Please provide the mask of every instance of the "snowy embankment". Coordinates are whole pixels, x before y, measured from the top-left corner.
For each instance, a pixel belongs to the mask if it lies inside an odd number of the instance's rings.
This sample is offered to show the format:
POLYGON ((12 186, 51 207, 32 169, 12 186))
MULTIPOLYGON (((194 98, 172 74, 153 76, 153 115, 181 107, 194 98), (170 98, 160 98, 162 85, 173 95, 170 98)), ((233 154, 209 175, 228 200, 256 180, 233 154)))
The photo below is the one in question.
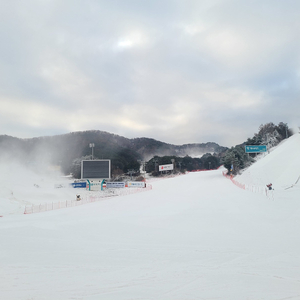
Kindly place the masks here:
POLYGON ((299 178, 300 176, 300 134, 298 133, 288 139, 283 141, 282 143, 275 148, 271 149, 270 153, 266 154, 261 154, 262 158, 260 159, 246 170, 240 175, 234 178, 239 182, 245 184, 249 187, 253 186, 257 187, 261 187, 265 189, 267 184, 272 183, 274 190, 274 197, 288 199, 293 196, 294 192, 293 190, 297 190, 295 195, 299 194, 300 188, 299 178), (294 189, 290 191, 286 190, 294 189))
POLYGON ((0 216, 12 214, 17 214, 39 212, 74 206, 81 205, 101 200, 105 198, 131 194, 138 192, 143 192, 151 189, 152 187, 149 183, 146 188, 107 189, 103 191, 90 191, 80 188, 81 189, 70 187, 71 179, 62 176, 59 172, 47 170, 38 172, 15 163, 6 164, 0 163, 2 174, 0 178, 0 216), (77 201, 77 195, 81 197, 81 201, 77 201))
POLYGON ((76 191, 71 188, 62 188, 60 189, 54 187, 57 185, 63 185, 68 186, 71 181, 69 179, 62 177, 60 173, 58 172, 48 170, 43 172, 41 171, 34 171, 19 164, 13 163, 6 163, 0 162, 1 169, 0 182, 0 215, 3 216, 10 214, 19 214, 24 213, 24 209, 26 205, 49 203, 76 199, 76 191))
POLYGON ((192 173, 184 176, 153 182, 153 190, 144 193, 118 197, 82 206, 29 215, 17 214, 4 216, 0 221, 1 254, 0 259, 0 299, 114 299, 156 299, 166 300, 211 299, 234 300, 248 299, 255 300, 299 299, 300 265, 300 241, 298 237, 300 214, 299 195, 286 201, 279 199, 273 201, 262 195, 252 193, 238 188, 222 175, 222 170, 192 173))

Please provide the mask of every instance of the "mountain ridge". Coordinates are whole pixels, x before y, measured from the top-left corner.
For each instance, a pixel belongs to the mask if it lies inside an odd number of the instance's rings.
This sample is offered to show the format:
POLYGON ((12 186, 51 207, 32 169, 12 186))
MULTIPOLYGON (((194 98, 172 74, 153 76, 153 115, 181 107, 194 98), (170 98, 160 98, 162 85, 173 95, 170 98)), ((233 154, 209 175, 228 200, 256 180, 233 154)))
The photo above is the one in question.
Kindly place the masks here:
MULTIPOLYGON (((201 156, 207 153, 220 153, 228 149, 213 142, 176 145, 170 144, 150 138, 144 137, 131 139, 115 134, 104 131, 96 130, 90 130, 86 131, 77 131, 59 135, 49 136, 44 136, 24 139, 5 135, 0 135, 0 157, 12 156, 30 162, 38 160, 43 161, 48 161, 55 165, 61 165, 64 172, 68 172, 70 166, 75 159, 91 155, 92 151, 89 147, 90 143, 94 143, 93 153, 95 158, 99 158, 112 159, 115 166, 124 169, 124 166, 129 162, 133 163, 134 161, 141 160, 146 161, 155 156, 178 156, 182 157, 187 155, 194 157, 201 156)), ((134 168, 136 166, 128 166, 134 168)))

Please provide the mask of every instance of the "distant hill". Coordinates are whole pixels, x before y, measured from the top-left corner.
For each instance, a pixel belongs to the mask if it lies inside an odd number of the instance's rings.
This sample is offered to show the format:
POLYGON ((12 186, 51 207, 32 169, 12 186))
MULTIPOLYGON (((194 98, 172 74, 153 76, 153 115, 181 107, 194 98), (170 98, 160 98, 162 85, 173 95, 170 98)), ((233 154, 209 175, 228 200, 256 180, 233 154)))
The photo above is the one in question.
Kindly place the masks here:
POLYGON ((222 147, 215 143, 205 143, 180 145, 175 145, 169 144, 149 138, 138 138, 130 139, 117 135, 102 131, 84 131, 80 132, 74 132, 67 134, 52 136, 27 139, 21 139, 5 135, 0 136, 0 158, 4 159, 13 157, 29 164, 39 163, 43 162, 61 166, 64 173, 69 173, 73 160, 86 156, 91 155, 90 143, 94 143, 94 157, 100 159, 104 158, 111 159, 114 167, 122 169, 131 168, 135 168, 138 160, 142 160, 147 161, 156 155, 159 156, 167 155, 200 157, 207 153, 220 153, 226 150, 226 147, 222 147))
POLYGON ((153 139, 147 138, 136 138, 130 140, 132 149, 133 149, 137 152, 142 156, 144 160, 150 160, 154 155, 161 156, 178 156, 182 157, 187 155, 193 157, 199 157, 207 153, 220 153, 228 149, 212 142, 207 143, 203 143, 185 144, 180 146, 171 144, 164 143, 153 139))

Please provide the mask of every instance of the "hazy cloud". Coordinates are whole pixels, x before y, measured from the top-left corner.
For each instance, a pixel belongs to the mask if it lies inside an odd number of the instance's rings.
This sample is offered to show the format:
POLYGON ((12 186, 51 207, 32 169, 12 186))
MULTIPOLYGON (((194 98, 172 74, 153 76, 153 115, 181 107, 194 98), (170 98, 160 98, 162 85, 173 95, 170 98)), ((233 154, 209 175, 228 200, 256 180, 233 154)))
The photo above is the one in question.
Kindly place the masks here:
POLYGON ((185 1, 142 1, 132 0, 98 1, 94 0, 80 1, 14 1, 2 2, 0 9, 0 67, 1 133, 21 137, 29 137, 65 133, 70 131, 95 129, 104 130, 129 137, 147 136, 176 144, 213 141, 228 146, 243 142, 255 132, 261 123, 272 122, 299 123, 299 109, 300 47, 299 43, 300 23, 298 16, 300 3, 296 1, 239 1, 235 0, 185 1))

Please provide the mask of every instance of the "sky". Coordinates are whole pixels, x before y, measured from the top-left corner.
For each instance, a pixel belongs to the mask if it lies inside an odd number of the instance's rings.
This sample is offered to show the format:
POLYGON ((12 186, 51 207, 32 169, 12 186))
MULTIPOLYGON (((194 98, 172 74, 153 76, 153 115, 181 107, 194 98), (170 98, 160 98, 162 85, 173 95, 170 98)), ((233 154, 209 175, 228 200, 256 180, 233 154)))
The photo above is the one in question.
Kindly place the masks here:
POLYGON ((174 144, 215 142, 223 146, 232 146, 244 142, 256 132, 261 124, 285 122, 291 127, 299 126, 300 32, 300 2, 295 0, 276 1, 212 0, 154 0, 148 1, 126 0, 47 0, 7 1, 1 0, 0 5, 0 135, 4 134, 22 138, 57 135, 75 131, 100 130, 124 136, 128 138, 147 137, 174 144))

